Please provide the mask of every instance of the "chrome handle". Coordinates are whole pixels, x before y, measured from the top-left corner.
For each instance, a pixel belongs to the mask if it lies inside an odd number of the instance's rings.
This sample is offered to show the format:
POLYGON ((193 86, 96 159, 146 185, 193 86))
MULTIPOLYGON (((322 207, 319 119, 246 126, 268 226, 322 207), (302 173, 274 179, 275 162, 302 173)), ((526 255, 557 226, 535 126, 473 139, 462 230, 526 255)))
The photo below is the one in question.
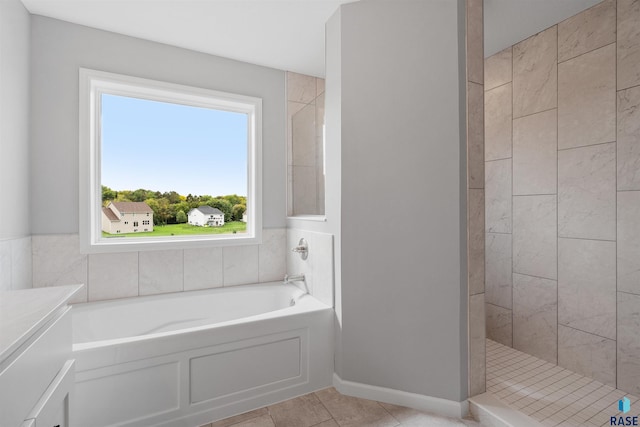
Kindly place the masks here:
POLYGON ((292 249, 292 252, 299 253, 302 260, 306 260, 308 256, 308 245, 305 239, 301 238, 297 246, 292 249))

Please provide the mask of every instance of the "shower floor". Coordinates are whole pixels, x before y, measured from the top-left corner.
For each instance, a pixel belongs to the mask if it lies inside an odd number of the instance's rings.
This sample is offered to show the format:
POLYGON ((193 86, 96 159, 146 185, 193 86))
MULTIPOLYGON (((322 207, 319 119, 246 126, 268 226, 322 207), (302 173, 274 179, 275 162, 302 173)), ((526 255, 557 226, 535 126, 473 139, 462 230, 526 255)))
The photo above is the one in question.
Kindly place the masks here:
MULTIPOLYGON (((496 398, 514 412, 513 409, 529 417, 532 425, 555 426, 567 427, 572 426, 610 426, 610 417, 623 415, 618 411, 618 400, 626 396, 631 402, 632 412, 627 415, 637 415, 639 407, 634 408, 634 404, 639 398, 535 357, 487 339, 486 351, 487 359, 487 392, 478 398, 496 398)), ((519 422, 512 425, 521 425, 523 417, 519 422)), ((495 425, 510 425, 507 423, 495 425)))

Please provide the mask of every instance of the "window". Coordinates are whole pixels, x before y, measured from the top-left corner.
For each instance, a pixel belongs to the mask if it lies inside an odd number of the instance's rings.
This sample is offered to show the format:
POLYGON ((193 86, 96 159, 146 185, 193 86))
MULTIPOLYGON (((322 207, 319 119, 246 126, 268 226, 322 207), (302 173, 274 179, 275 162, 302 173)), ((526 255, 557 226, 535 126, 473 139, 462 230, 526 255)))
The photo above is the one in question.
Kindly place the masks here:
POLYGON ((259 243, 261 232, 261 100, 257 98, 85 69, 80 69, 80 235, 82 252, 97 252, 213 246, 259 243), (214 209, 220 214, 220 227, 201 226, 189 218, 192 212, 208 213, 214 209), (148 219, 143 220, 144 232, 134 228, 135 236, 127 234, 132 232, 117 227, 138 214, 148 219))

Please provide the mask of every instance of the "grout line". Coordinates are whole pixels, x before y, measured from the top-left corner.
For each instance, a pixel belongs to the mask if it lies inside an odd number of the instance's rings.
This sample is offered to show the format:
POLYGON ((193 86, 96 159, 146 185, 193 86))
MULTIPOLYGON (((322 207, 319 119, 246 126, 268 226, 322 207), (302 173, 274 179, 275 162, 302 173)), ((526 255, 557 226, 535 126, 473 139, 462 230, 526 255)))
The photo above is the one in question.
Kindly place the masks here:
POLYGON ((526 114, 516 117, 512 117, 512 119, 513 121, 518 120, 536 115, 551 111, 556 110, 558 109, 557 105, 556 107, 549 108, 531 113, 526 114))
POLYGON ((559 236, 558 235, 559 239, 574 240, 584 240, 589 241, 608 242, 614 243, 616 242, 615 238, 614 240, 602 239, 586 238, 580 237, 571 237, 559 236))
POLYGON ((558 326, 561 326, 591 335, 601 338, 611 341, 615 341, 617 340, 607 337, 591 332, 580 329, 575 327, 560 323, 558 323, 558 326))
POLYGON ((557 282, 557 279, 550 278, 546 277, 539 276, 528 274, 513 271, 514 274, 516 274, 529 277, 546 280, 555 281, 557 282))
POLYGON ((569 61, 573 60, 590 53, 594 52, 598 50, 603 49, 612 45, 616 45, 616 41, 615 41, 599 47, 582 53, 578 55, 563 60, 558 62, 558 65, 566 63, 569 61))
POLYGON ((616 140, 612 140, 612 141, 599 142, 599 143, 584 145, 573 147, 562 148, 558 148, 558 152, 563 152, 572 150, 576 150, 578 149, 591 147, 604 145, 609 144, 613 144, 617 141, 616 140))

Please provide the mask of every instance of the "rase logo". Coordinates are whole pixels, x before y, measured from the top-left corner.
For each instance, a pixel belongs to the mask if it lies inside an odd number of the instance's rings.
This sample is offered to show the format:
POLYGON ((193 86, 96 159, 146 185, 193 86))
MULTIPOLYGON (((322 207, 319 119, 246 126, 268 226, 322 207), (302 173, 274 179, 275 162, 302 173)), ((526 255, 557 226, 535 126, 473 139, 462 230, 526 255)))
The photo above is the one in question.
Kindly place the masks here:
MULTIPOLYGON (((610 426, 638 426, 638 416, 619 416, 615 417, 610 417, 610 426)), ((618 401, 618 410, 624 414, 630 412, 630 400, 626 397, 618 401)))

